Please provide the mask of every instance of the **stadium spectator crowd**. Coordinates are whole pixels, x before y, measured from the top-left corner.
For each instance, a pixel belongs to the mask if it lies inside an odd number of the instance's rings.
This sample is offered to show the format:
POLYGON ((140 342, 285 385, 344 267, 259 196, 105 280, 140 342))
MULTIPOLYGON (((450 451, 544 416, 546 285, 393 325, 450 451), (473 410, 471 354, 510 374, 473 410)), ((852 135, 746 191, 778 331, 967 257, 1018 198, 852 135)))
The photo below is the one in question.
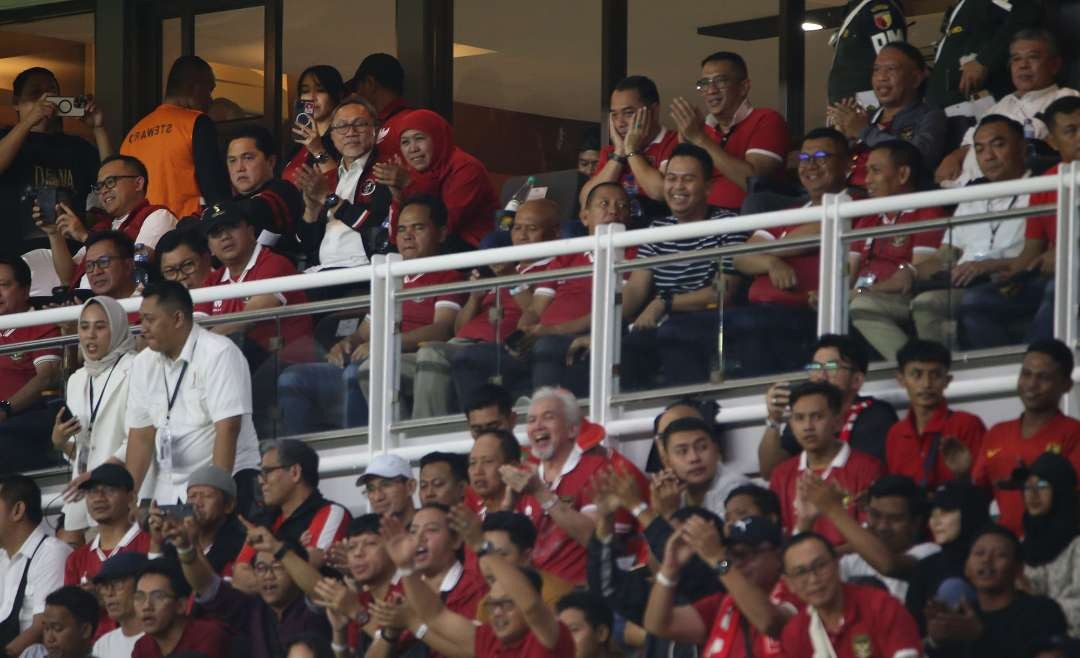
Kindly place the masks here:
POLYGON ((910 233, 858 240, 848 247, 850 333, 815 335, 820 255, 816 246, 785 247, 782 241, 817 235, 818 223, 726 232, 723 222, 739 214, 822 205, 829 194, 848 201, 1050 174, 1080 157, 1080 93, 1054 83, 1063 61, 1032 0, 967 0, 949 11, 931 63, 909 42, 900 2, 849 2, 830 77, 827 122, 794 140, 779 112, 751 104, 751 69, 737 52, 716 52, 701 60, 696 85, 705 111, 681 96, 665 107, 652 79, 631 74, 611 89, 607 146, 588 140, 577 152, 579 217, 542 195, 513 200, 504 243, 528 245, 559 239, 571 219, 589 236, 610 223, 636 229, 715 221, 712 234, 627 248, 623 260, 668 257, 630 272, 621 283, 623 388, 701 384, 717 373, 761 378, 804 368, 806 378, 768 385, 757 471, 742 473, 726 462, 717 406, 683 398, 656 416, 648 468, 641 469, 583 415, 594 281, 566 269, 591 266, 590 253, 407 276, 398 320, 402 415, 417 418, 463 414, 473 443, 468 453, 429 452, 414 466, 393 451, 374 456, 347 499, 323 495, 318 452, 295 435, 367 424, 374 317, 354 311, 201 324, 209 318, 366 294, 361 284, 193 304, 189 290, 370 264, 377 254, 398 253, 404 261, 483 248, 506 216, 483 162, 455 144, 453 126, 433 111, 406 106, 402 64, 384 52, 367 56, 349 81, 331 66, 313 65, 300 75, 292 149, 281 152, 266 129, 247 127, 219 137, 208 111, 216 83, 212 67, 196 56, 179 57, 168 74, 162 103, 133 127, 115 153, 96 100, 86 108, 97 149, 62 132, 52 101, 60 86, 47 68, 27 69, 13 83, 18 124, 0 134, 0 204, 19 224, 0 253, 0 316, 51 305, 81 305, 77 323, 0 331, 0 346, 77 333, 78 349, 41 347, 0 355, 0 641, 5 656, 32 658, 282 657, 621 658, 783 656, 789 658, 1080 657, 1080 520, 1077 516, 1080 422, 1059 410, 1073 385, 1074 349, 1052 337, 1057 214, 920 230, 921 222, 1057 203, 1053 191, 857 218, 855 229, 914 224, 910 233), (1026 343, 1015 384, 1022 415, 993 425, 948 403, 954 350, 1026 343), (872 360, 896 361, 895 381, 908 399, 903 418, 886 400, 861 394, 872 360), (514 274, 531 276, 516 285, 423 296, 425 287, 514 274), (52 502, 25 471, 61 462, 71 478, 52 502), (681 262, 669 257, 747 243, 777 243, 778 249, 681 262), (37 276, 62 282, 51 296, 30 296, 37 276), (141 297, 138 312, 126 313, 118 299, 141 297), (31 185, 36 169, 60 184, 31 185))

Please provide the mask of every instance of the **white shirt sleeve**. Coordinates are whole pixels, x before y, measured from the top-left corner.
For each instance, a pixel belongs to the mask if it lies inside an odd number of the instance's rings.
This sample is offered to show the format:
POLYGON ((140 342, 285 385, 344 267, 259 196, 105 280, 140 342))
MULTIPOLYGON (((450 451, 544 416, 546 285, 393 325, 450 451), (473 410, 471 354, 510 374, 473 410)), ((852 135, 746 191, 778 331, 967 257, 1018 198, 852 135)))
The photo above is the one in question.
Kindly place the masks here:
POLYGON ((247 362, 239 349, 229 341, 227 348, 219 352, 209 365, 205 373, 205 390, 214 392, 206 399, 207 409, 212 421, 216 422, 233 417, 252 413, 251 380, 247 362))
POLYGON ((138 244, 143 244, 151 248, 155 248, 160 238, 167 232, 175 227, 177 223, 177 219, 168 209, 160 209, 147 216, 135 241, 138 244))
POLYGON ((128 398, 125 419, 126 426, 130 428, 141 428, 154 425, 154 420, 150 415, 146 397, 148 393, 143 374, 147 368, 151 368, 153 364, 137 357, 131 369, 129 377, 128 398))
POLYGON ((32 559, 27 579, 26 602, 24 606, 29 605, 33 615, 44 613, 45 605, 45 600, 47 596, 64 585, 64 576, 66 561, 72 550, 67 544, 53 537, 48 537, 32 559))

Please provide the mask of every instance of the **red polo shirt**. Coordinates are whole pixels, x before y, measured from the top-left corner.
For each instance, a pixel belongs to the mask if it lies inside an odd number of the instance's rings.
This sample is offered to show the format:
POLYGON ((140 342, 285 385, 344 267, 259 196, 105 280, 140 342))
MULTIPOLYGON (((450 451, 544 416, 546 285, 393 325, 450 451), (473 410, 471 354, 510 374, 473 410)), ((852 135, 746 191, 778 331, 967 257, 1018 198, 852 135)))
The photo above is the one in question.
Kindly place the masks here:
POLYGON ((575 654, 575 646, 573 637, 568 627, 559 621, 559 636, 555 648, 549 649, 543 646, 532 631, 528 630, 524 636, 506 644, 497 637, 489 624, 484 624, 476 628, 474 643, 474 652, 475 658, 572 658, 575 654))
MULTIPOLYGON (((592 314, 592 276, 586 275, 573 278, 562 279, 538 284, 534 291, 534 295, 555 297, 540 315, 539 324, 543 326, 554 326, 592 314)), ((593 252, 580 253, 556 257, 547 269, 552 271, 583 266, 593 267, 593 252)), ((630 247, 624 251, 624 260, 633 260, 637 254, 637 247, 630 247)))
MULTIPOLYGON (((360 648, 363 631, 363 625, 367 624, 370 617, 369 609, 374 600, 373 594, 365 587, 357 594, 360 605, 360 611, 355 619, 351 621, 346 628, 347 646, 355 652, 360 648)), ((386 595, 381 599, 385 602, 391 602, 404 598, 404 587, 399 579, 395 579, 389 586, 386 595)))
MULTIPOLYGON (((251 258, 242 273, 234 281, 227 266, 222 266, 213 271, 206 281, 206 287, 267 279, 298 274, 295 268, 287 258, 262 245, 257 244, 251 258)), ((280 354, 282 359, 292 363, 309 361, 314 359, 313 346, 309 339, 312 334, 311 316, 284 317, 280 321, 280 334, 285 344, 280 354)), ((278 323, 274 321, 258 322, 247 331, 247 336, 266 351, 271 351, 272 340, 278 336, 278 323)), ((242 312, 250 297, 214 301, 210 304, 200 304, 197 309, 213 316, 242 312)), ((309 301, 302 290, 273 294, 282 306, 300 304, 309 301)))
POLYGON ((1056 452, 1068 459, 1080 473, 1080 421, 1059 413, 1028 438, 1022 437, 1022 417, 999 423, 990 428, 983 437, 981 450, 975 457, 972 478, 977 485, 993 489, 994 498, 999 508, 1000 517, 998 522, 1011 530, 1019 536, 1023 535, 1022 518, 1025 510, 1021 491, 999 489, 997 483, 1010 477, 1014 469, 1021 465, 1030 465, 1044 452, 1056 452))
MULTIPOLYGON (((788 127, 783 117, 773 109, 761 108, 750 109, 748 104, 744 107, 750 111, 740 118, 741 110, 736 116, 737 122, 724 133, 706 125, 706 132, 730 156, 745 161, 748 155, 763 155, 784 164, 790 145, 790 137, 788 127)), ((708 198, 708 204, 733 210, 737 212, 746 196, 746 191, 734 182, 714 171, 715 176, 711 181, 708 198)), ((780 167, 779 174, 783 173, 784 167, 780 167)))
POLYGON ((81 546, 69 554, 65 566, 64 585, 82 585, 90 582, 100 571, 105 560, 121 553, 133 552, 146 554, 149 550, 150 540, 149 534, 142 531, 138 524, 133 524, 121 539, 117 546, 107 553, 100 548, 100 535, 96 536, 92 542, 81 546))
MULTIPOLYGON (((836 483, 845 493, 845 505, 851 515, 862 521, 861 515, 857 509, 856 501, 883 473, 882 465, 876 458, 853 449, 847 443, 843 443, 840 450, 828 468, 816 472, 824 481, 836 483)), ((807 456, 805 452, 786 460, 776 467, 771 475, 769 487, 780 498, 782 526, 789 535, 796 525, 795 503, 798 479, 807 468, 807 456)), ((847 542, 829 519, 820 516, 815 522, 812 529, 825 537, 837 547, 847 542)))
MULTIPOLYGON (((872 587, 843 584, 844 611, 841 626, 836 632, 826 630, 837 658, 919 658, 923 655, 921 635, 914 620, 901 603, 886 591, 872 587)), ((808 658, 815 654, 809 635, 810 618, 809 609, 804 609, 787 622, 782 633, 781 640, 784 655, 791 658, 808 658)))
MULTIPOLYGON (((1025 228, 1025 238, 1043 240, 1046 244, 1048 249, 1053 248, 1056 243, 1056 213, 1046 215, 1027 217, 1025 228)), ((1030 206, 1037 206, 1057 203, 1057 191, 1047 191, 1030 194, 1030 206)), ((1056 175, 1060 167, 1060 163, 1047 170, 1044 175, 1056 175)))
MULTIPOLYGON (((55 347, 28 352, 19 352, 0 355, 0 401, 9 399, 37 375, 36 366, 49 362, 61 363, 61 351, 55 347)), ((0 331, 0 345, 7 345, 60 336, 59 326, 55 325, 17 328, 0 331)))
POLYGON ((917 432, 913 413, 910 409, 907 416, 894 424, 889 431, 886 442, 886 469, 889 474, 905 475, 929 490, 955 477, 945 463, 939 451, 946 438, 956 438, 969 448, 973 457, 979 454, 986 428, 980 418, 967 412, 950 410, 944 400, 935 411, 921 434, 917 432), (937 452, 932 458, 928 453, 937 438, 937 452), (932 464, 928 474, 926 467, 932 464))
MULTIPOLYGON (((416 299, 408 299, 402 302, 400 331, 404 333, 433 323, 436 310, 442 308, 460 309, 467 299, 467 293, 455 293, 453 294, 432 296, 416 299)), ((441 284, 461 281, 465 278, 456 270, 404 276, 403 289, 421 288, 441 284)))
MULTIPOLYGON (((819 254, 817 249, 804 254, 784 257, 783 261, 795 270, 796 284, 794 288, 787 290, 776 289, 767 273, 755 277, 748 292, 748 298, 751 303, 764 304, 777 304, 802 308, 809 308, 809 293, 817 290, 819 286, 819 254)), ((754 234, 772 241, 784 239, 792 231, 800 227, 798 225, 758 229, 754 234)))
MULTIPOLYGON (((572 538, 537 506, 533 511, 542 514, 537 524, 537 537, 533 553, 533 565, 538 570, 549 572, 576 585, 582 585, 586 579, 587 552, 585 547, 572 538)), ((566 461, 560 474, 551 488, 564 503, 581 512, 589 512, 595 509, 591 480, 594 475, 610 463, 602 456, 582 454, 576 446, 566 461)))
MULTIPOLYGON (((701 658, 748 658, 746 652, 746 640, 743 634, 742 614, 728 593, 718 593, 701 598, 692 605, 709 631, 708 637, 700 654, 701 658)), ((751 624, 747 624, 751 635, 750 640, 754 653, 754 658, 774 658, 781 655, 781 645, 779 641, 763 633, 751 624)), ((770 594, 770 601, 773 605, 781 607, 793 615, 804 607, 801 601, 785 586, 784 581, 780 579, 770 594)))
MULTIPOLYGON (((489 311, 496 306, 496 290, 488 290, 481 300, 476 313, 457 333, 456 337, 489 342, 495 342, 495 325, 489 317, 489 311)), ((498 340, 503 341, 515 330, 522 314, 522 310, 515 301, 511 292, 511 287, 504 286, 497 289, 502 311, 502 318, 499 324, 498 340)), ((545 258, 528 264, 519 264, 515 268, 518 274, 541 271, 550 266, 555 258, 545 258)))
MULTIPOLYGON (((204 654, 210 658, 231 658, 232 638, 221 624, 215 620, 188 618, 180 639, 170 655, 188 652, 204 654)), ((131 658, 162 658, 163 654, 156 640, 148 635, 144 635, 135 644, 131 658)))
MULTIPOLYGON (((890 278, 899 268, 902 263, 911 263, 914 254, 934 252, 940 246, 944 231, 936 229, 906 235, 877 238, 852 242, 850 248, 851 254, 861 256, 858 277, 872 272, 876 277, 876 282, 881 282, 890 278)), ((897 218, 888 218, 883 215, 869 216, 860 218, 855 221, 854 228, 859 229, 898 224, 903 224, 944 217, 946 213, 942 208, 933 207, 901 212, 897 218)))

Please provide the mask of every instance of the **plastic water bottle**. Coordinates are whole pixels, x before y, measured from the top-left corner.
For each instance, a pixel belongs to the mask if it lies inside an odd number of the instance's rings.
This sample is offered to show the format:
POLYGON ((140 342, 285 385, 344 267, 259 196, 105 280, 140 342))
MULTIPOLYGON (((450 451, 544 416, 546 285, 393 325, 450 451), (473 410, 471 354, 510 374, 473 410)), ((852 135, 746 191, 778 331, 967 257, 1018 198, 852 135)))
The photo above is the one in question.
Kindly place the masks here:
POLYGON ((507 203, 505 207, 506 212, 515 213, 519 207, 528 200, 529 195, 535 184, 536 180, 534 176, 529 176, 514 194, 507 203))
POLYGON ((135 245, 134 262, 134 276, 137 287, 141 290, 149 283, 150 273, 150 250, 144 243, 139 243, 135 245))
POLYGON ((1024 136, 1026 140, 1030 140, 1035 139, 1035 130, 1032 119, 1025 119, 1023 126, 1023 130, 1024 136))

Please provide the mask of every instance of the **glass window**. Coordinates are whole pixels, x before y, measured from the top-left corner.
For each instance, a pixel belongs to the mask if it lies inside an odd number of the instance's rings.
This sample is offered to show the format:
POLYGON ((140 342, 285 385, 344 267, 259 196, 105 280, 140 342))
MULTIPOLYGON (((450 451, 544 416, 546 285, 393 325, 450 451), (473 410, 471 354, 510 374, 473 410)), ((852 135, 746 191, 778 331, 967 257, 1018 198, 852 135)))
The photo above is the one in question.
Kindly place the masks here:
POLYGON ((264 93, 264 37, 265 23, 263 6, 195 15, 195 53, 207 61, 214 70, 217 84, 209 114, 216 122, 240 120, 263 115, 264 93))

